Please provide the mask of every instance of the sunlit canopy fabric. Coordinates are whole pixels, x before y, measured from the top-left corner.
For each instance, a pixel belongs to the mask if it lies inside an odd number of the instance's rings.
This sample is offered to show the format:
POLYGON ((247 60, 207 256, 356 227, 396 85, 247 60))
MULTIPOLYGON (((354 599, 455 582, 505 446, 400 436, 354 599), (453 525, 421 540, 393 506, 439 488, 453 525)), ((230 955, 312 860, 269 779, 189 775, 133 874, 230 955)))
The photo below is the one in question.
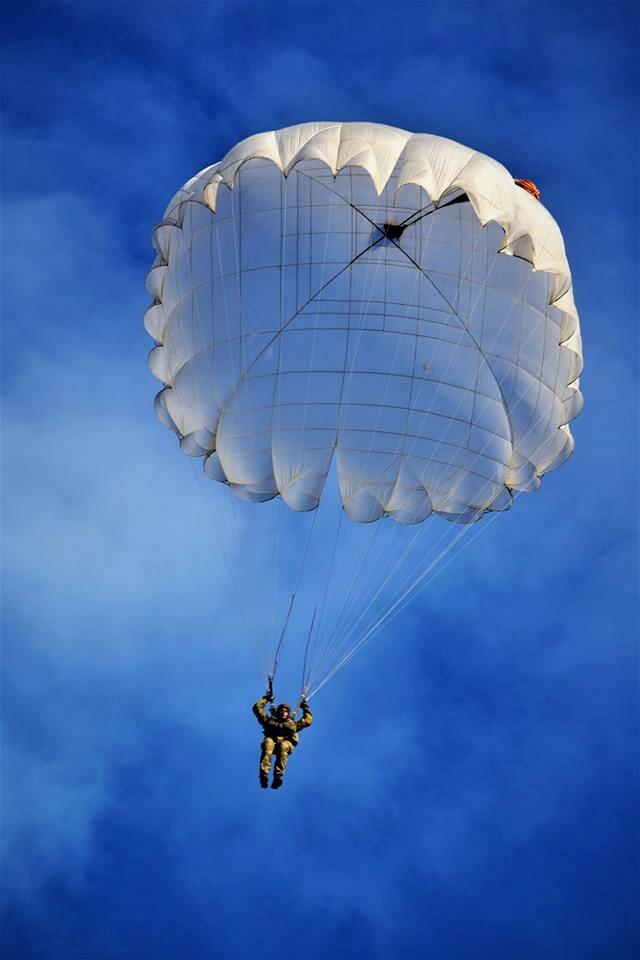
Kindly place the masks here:
POLYGON ((165 385, 155 400, 159 418, 179 435, 184 453, 204 458, 205 472, 246 500, 263 501, 279 496, 296 512, 316 508, 334 457, 341 501, 351 520, 368 523, 386 514, 403 523, 419 523, 433 512, 464 523, 511 505, 514 492, 536 490, 541 476, 564 462, 574 446, 568 425, 580 410, 581 344, 570 273, 559 228, 547 210, 496 161, 453 141, 370 123, 311 123, 250 137, 187 183, 174 197, 153 236, 157 256, 146 281, 153 300, 144 323, 156 344, 149 357, 150 370, 165 385))

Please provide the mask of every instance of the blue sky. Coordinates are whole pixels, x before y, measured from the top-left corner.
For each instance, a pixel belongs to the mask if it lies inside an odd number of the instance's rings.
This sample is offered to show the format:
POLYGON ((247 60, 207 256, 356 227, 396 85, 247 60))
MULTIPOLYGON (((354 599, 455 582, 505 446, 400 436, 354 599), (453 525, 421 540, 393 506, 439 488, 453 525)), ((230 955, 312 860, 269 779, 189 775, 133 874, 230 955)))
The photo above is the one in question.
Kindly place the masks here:
POLYGON ((279 3, 17 3, 4 15, 3 260, 4 312, 3 955, 8 960, 230 960, 256 956, 324 960, 399 958, 632 958, 638 949, 638 670, 637 7, 622 3, 277 4, 279 3), (259 730, 247 707, 261 690, 210 530, 209 504, 170 434, 155 422, 143 316, 151 231, 176 187, 247 134, 309 119, 364 119, 450 137, 494 156, 516 175, 535 179, 565 236, 585 342, 584 410, 574 425, 576 452, 568 464, 492 526, 397 620, 316 698, 316 722, 293 759, 284 791, 264 794, 255 785, 259 730))

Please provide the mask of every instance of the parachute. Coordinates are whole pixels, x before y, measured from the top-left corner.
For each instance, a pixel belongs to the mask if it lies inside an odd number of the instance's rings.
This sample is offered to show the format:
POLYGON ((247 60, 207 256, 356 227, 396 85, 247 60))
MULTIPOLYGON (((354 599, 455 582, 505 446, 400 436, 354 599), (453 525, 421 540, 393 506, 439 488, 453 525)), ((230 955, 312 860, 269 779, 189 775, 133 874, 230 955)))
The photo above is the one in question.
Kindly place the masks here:
POLYGON ((179 436, 182 452, 203 461, 205 475, 221 484, 213 511, 224 552, 263 674, 274 676, 286 634, 299 636, 303 694, 312 695, 405 605, 461 547, 461 536, 488 515, 509 510, 518 494, 538 489, 542 475, 560 466, 574 449, 569 423, 580 411, 581 340, 562 235, 531 181, 515 181, 501 163, 453 141, 376 124, 318 122, 251 136, 179 189, 152 235, 157 256, 146 278, 152 301, 144 325, 155 342, 148 365, 163 386, 156 398, 156 415, 179 436), (422 538, 439 524, 428 550, 422 538))

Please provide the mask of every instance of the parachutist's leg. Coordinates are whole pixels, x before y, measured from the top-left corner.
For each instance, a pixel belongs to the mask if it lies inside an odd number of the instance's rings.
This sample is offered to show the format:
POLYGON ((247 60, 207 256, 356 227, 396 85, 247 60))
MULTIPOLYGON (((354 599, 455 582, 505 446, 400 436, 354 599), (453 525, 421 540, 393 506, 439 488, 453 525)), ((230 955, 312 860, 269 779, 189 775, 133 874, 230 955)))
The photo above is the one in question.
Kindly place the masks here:
POLYGON ((276 744, 273 739, 265 737, 262 742, 261 749, 261 756, 259 770, 260 781, 262 786, 266 786, 268 781, 274 749, 276 744))
POLYGON ((274 778, 280 779, 281 781, 284 775, 288 759, 294 748, 292 744, 286 740, 284 740, 277 743, 275 751, 276 761, 274 771, 274 778))

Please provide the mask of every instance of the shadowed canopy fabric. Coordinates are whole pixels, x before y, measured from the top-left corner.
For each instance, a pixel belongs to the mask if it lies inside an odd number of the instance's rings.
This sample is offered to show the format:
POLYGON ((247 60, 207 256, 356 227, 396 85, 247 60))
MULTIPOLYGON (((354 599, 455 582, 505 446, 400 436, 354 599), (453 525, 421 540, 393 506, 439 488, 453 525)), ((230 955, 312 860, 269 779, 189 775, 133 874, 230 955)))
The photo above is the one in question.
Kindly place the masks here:
POLYGON ((157 256, 146 281, 152 300, 144 325, 156 342, 148 363, 164 386, 155 401, 159 418, 178 434, 184 453, 203 458, 206 475, 227 484, 242 499, 261 502, 279 496, 296 512, 316 509, 334 458, 342 506, 351 520, 366 523, 387 515, 403 523, 418 523, 434 512, 454 521, 470 522, 488 510, 508 509, 515 491, 535 491, 542 475, 566 461, 574 446, 568 425, 580 410, 581 344, 569 270, 559 227, 541 203, 518 185, 498 162, 450 140, 367 123, 311 123, 250 137, 186 184, 174 197, 153 236, 157 256))

